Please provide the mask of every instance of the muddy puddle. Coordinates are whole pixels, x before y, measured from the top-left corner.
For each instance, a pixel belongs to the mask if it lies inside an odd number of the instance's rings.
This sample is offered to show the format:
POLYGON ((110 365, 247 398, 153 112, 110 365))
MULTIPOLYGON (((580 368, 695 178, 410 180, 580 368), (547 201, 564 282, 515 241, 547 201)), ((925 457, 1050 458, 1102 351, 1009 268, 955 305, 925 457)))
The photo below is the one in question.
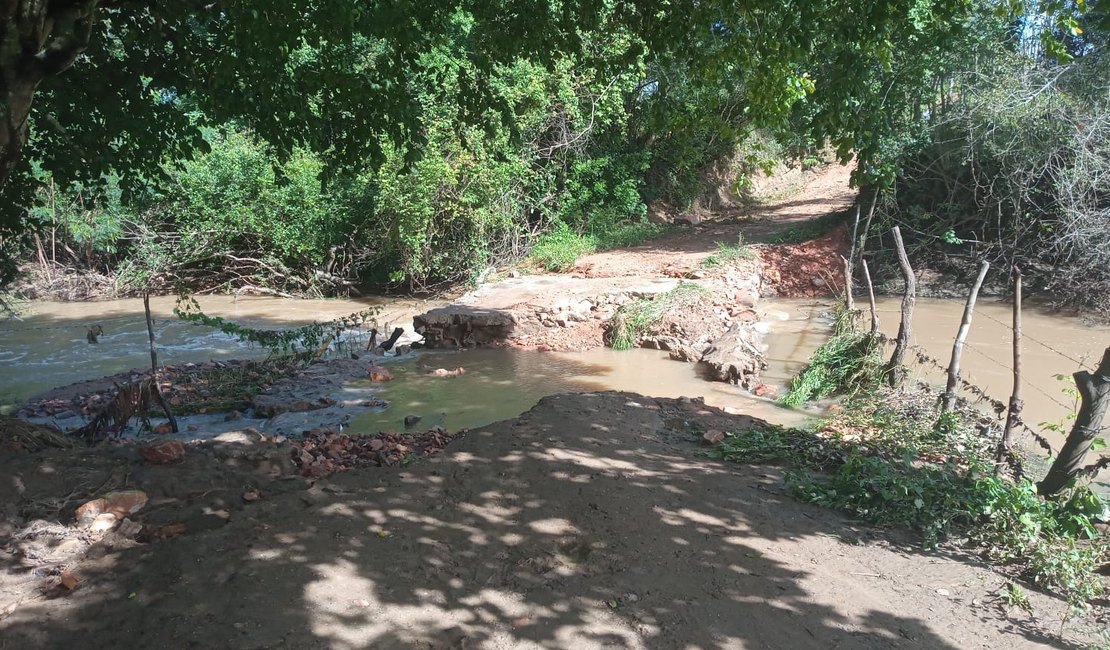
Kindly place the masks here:
POLYGON ((484 349, 455 353, 425 353, 417 361, 391 366, 395 379, 377 394, 391 404, 386 411, 361 413, 352 419, 346 430, 352 434, 401 429, 404 416, 412 414, 422 418, 418 426, 440 425, 450 430, 479 427, 516 416, 530 409, 543 397, 560 393, 618 390, 666 398, 703 397, 707 404, 787 425, 800 425, 814 414, 783 409, 770 400, 757 398, 732 385, 706 381, 699 376, 694 365, 669 360, 664 352, 639 349, 619 352, 608 349, 564 353, 495 349, 484 349), (436 368, 453 368, 459 366, 466 368, 465 374, 450 379, 427 374, 436 368))
MULTIPOLYGON (((452 430, 477 427, 519 415, 534 406, 542 397, 560 393, 614 390, 633 392, 656 397, 701 397, 710 405, 753 416, 787 426, 801 425, 821 413, 819 409, 804 411, 781 408, 770 398, 758 398, 735 386, 703 379, 696 365, 670 360, 665 352, 642 349, 623 351, 601 349, 579 352, 540 352, 504 349, 489 349, 458 352, 424 352, 417 360, 390 366, 396 377, 377 394, 391 404, 387 411, 357 414, 348 425, 351 432, 366 433, 399 428, 406 414, 421 416, 420 426, 439 425, 452 430), (467 372, 457 377, 444 378, 428 374, 438 368, 451 369, 462 366, 467 372)), ((763 381, 781 389, 827 337, 831 326, 828 316, 828 303, 808 300, 765 302, 761 308, 766 314, 768 365, 763 381)))

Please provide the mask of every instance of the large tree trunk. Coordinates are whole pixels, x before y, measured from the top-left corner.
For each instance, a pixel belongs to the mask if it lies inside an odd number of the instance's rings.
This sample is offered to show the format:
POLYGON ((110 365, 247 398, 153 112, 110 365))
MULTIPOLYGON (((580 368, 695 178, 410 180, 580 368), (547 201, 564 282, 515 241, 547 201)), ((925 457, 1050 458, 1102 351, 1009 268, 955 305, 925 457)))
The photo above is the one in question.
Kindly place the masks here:
POLYGON ((1110 348, 1107 348, 1101 361, 1094 373, 1083 371, 1072 374, 1081 397, 1081 405, 1072 430, 1058 456, 1044 479, 1038 485, 1038 492, 1045 496, 1052 496, 1062 491, 1079 472, 1086 456, 1095 439, 1102 430, 1102 424, 1110 404, 1110 348))
POLYGON ((900 265, 905 282, 905 290, 901 307, 901 319, 894 351, 886 367, 888 381, 891 387, 898 388, 903 382, 906 375, 904 360, 910 344, 912 324, 912 315, 916 300, 916 278, 906 252, 899 227, 895 226, 892 230, 900 265))
POLYGON ((95 19, 95 12, 100 0, 0 0, 0 188, 6 183, 19 160, 27 138, 34 95, 41 80, 69 68, 76 58, 87 46, 95 19))

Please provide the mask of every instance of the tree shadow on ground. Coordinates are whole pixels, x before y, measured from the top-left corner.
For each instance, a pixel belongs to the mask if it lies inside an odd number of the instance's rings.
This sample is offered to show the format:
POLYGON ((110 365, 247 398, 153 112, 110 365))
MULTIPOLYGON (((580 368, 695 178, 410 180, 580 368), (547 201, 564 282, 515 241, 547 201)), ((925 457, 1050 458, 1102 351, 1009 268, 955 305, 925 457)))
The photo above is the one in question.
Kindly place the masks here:
MULTIPOLYGON (((656 400, 620 392, 548 397, 523 417, 469 432, 443 454, 401 470, 343 472, 296 493, 273 491, 238 512, 227 526, 91 559, 82 567, 83 585, 64 599, 24 603, 0 628, 0 648, 78 647, 323 648, 465 647, 632 648, 954 648, 1000 641, 997 620, 960 629, 975 618, 927 620, 941 597, 892 586, 874 590, 871 575, 923 566, 911 556, 892 566, 900 556, 882 547, 846 547, 828 536, 867 538, 871 532, 853 527, 841 515, 795 502, 781 491, 781 478, 775 470, 729 465, 694 457, 691 442, 705 426, 750 427, 752 419, 703 408, 695 401, 656 400)), ((1034 632, 1014 631, 1032 641, 1034 632)))

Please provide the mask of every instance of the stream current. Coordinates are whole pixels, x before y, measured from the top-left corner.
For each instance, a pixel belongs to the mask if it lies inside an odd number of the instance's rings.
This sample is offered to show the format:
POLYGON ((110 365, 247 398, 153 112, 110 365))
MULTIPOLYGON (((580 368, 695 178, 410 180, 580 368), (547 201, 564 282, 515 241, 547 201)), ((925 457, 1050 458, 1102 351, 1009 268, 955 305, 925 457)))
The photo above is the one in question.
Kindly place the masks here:
MULTIPOLYGON (((703 397, 706 403, 785 425, 798 425, 821 411, 791 411, 729 385, 702 380, 695 365, 670 361, 665 353, 649 350, 548 353, 500 349, 457 352, 425 351, 392 365, 397 379, 385 385, 354 384, 392 403, 388 410, 358 414, 349 426, 354 433, 398 427, 405 414, 419 414, 428 423, 455 429, 479 426, 521 414, 546 395, 572 391, 622 390, 660 397, 703 397), (427 375, 429 369, 466 367, 464 376, 447 379, 427 375)), ((146 366, 149 353, 141 299, 98 302, 33 304, 21 321, 0 321, 0 410, 10 411, 23 401, 52 388, 146 366), (99 323, 105 332, 94 346, 85 341, 86 328, 99 323)), ((1080 319, 1028 308, 1023 315, 1024 344, 1025 418, 1028 423, 1063 423, 1076 406, 1058 375, 1069 376, 1081 363, 1093 367, 1110 341, 1110 328, 1086 326, 1080 319)), ((256 327, 286 328, 339 317, 376 305, 382 308, 380 323, 411 328, 411 317, 442 303, 409 300, 287 300, 274 298, 211 296, 199 298, 204 311, 256 327)), ((762 380, 781 391, 830 333, 829 301, 800 299, 763 301, 767 367, 762 380)), ((996 398, 1006 402, 1012 384, 1011 307, 1006 303, 984 298, 977 307, 963 360, 964 376, 996 398)), ((172 315, 173 297, 152 298, 160 363, 177 364, 218 359, 263 357, 264 352, 217 331, 179 321, 172 315)), ((919 299, 914 315, 913 341, 946 365, 963 308, 962 301, 919 299)), ((892 336, 897 330, 899 300, 892 297, 878 301, 882 329, 892 336)), ((918 377, 934 385, 943 384, 943 373, 913 366, 918 377)), ((1057 449, 1063 437, 1048 430, 1047 436, 1057 449)))

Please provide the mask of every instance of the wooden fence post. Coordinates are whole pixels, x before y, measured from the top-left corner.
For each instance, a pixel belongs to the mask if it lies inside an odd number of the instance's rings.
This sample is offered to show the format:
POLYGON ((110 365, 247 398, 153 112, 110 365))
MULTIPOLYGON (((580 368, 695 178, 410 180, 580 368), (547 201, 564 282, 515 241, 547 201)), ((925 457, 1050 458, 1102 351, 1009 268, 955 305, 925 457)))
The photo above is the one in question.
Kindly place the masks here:
POLYGON ((893 354, 886 368, 888 380, 891 387, 897 387, 901 385, 905 378, 904 358, 908 349, 912 325, 912 315, 916 299, 916 279, 905 249, 899 227, 895 226, 892 230, 901 269, 905 282, 905 290, 901 307, 901 320, 893 354))
POLYGON ((879 319, 878 319, 873 286, 866 259, 861 259, 862 266, 868 291, 871 319, 871 324, 870 332, 873 337, 879 333, 879 319))
POLYGON ((1058 456, 1046 476, 1038 485, 1038 492, 1045 496, 1053 496, 1062 491, 1081 469, 1085 457, 1095 439, 1102 429, 1102 423, 1110 404, 1110 347, 1108 347, 1095 373, 1080 371, 1072 374, 1081 398, 1081 405, 1072 430, 1058 456))
POLYGON ((862 195, 857 202, 851 237, 850 251, 847 257, 842 256, 844 263, 845 305, 848 313, 851 314, 854 310, 853 286, 854 268, 856 253, 858 246, 857 236, 861 217, 861 207, 862 195))
POLYGON ((151 383, 153 394, 171 425, 171 429, 173 433, 178 433, 178 424, 168 404, 160 392, 160 388, 158 380, 158 370, 157 357, 153 327, 153 321, 151 312, 149 298, 149 291, 144 291, 143 300, 148 333, 152 372, 151 383))
POLYGON ((964 346, 972 321, 974 309, 980 289, 990 266, 989 262, 983 261, 978 276, 969 294, 965 307, 962 320, 954 343, 950 363, 948 369, 946 389, 942 397, 942 413, 951 410, 955 404, 960 370, 960 363, 964 346))
POLYGON ((1022 334, 1021 321, 1022 299, 1022 276, 1020 270, 1015 266, 1013 270, 1014 274, 1013 339, 1013 388, 1008 407, 1006 423, 998 450, 998 463, 1009 457, 1013 430, 1019 421, 1023 403, 1021 397, 1021 344, 1022 334))
POLYGON ((852 283, 852 265, 849 258, 842 256, 844 270, 845 309, 851 318, 854 326, 854 314, 855 308, 854 303, 852 283))

